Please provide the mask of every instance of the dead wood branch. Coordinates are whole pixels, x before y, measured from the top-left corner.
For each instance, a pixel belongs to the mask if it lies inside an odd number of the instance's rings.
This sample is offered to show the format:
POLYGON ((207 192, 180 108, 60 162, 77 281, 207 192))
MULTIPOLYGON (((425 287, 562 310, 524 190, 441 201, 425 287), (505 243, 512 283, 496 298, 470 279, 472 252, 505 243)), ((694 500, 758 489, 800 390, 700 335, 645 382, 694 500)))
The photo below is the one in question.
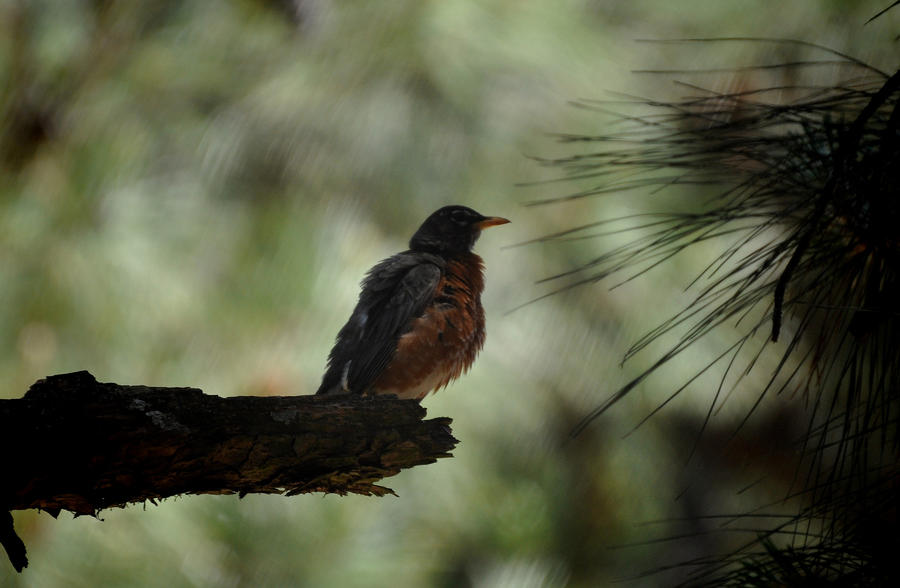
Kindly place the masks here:
MULTIPOLYGON (((447 418, 423 420, 426 411, 418 403, 389 397, 326 396, 262 397, 217 397, 193 388, 161 388, 100 383, 87 371, 48 377, 35 383, 22 399, 0 400, 0 437, 4 451, 3 476, 0 485, 0 508, 6 511, 37 508, 56 514, 63 509, 78 514, 94 515, 102 509, 185 494, 219 494, 332 492, 382 495, 393 491, 374 483, 403 469, 448 457, 455 444, 447 418)), ((11 517, 8 523, 0 522, 0 539, 18 570, 26 564, 23 546, 19 555, 11 517)))

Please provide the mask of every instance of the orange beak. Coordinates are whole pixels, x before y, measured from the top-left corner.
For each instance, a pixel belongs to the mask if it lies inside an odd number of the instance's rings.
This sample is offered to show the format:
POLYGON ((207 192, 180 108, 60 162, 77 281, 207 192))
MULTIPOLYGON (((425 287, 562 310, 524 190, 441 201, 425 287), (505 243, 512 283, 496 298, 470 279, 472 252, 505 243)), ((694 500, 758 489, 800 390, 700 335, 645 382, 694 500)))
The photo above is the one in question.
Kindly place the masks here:
POLYGON ((474 224, 480 230, 494 226, 510 223, 508 219, 500 217, 488 217, 474 224))

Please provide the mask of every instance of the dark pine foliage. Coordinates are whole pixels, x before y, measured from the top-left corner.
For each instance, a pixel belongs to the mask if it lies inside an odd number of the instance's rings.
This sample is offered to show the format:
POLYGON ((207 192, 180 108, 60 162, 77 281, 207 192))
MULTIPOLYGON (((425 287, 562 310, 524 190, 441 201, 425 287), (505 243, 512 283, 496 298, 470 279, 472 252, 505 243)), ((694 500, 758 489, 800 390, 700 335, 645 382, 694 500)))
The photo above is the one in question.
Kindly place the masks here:
MULTIPOLYGON (((721 326, 739 326, 738 339, 698 370, 698 375, 717 369, 720 383, 701 430, 730 391, 755 398, 738 429, 745 428, 765 398, 782 393, 793 394, 806 419, 794 447, 798 465, 787 497, 797 510, 757 525, 741 548, 684 563, 689 585, 883 585, 898 574, 900 485, 898 430, 900 383, 900 73, 884 72, 842 53, 799 41, 764 39, 694 39, 675 42, 720 46, 727 43, 770 43, 781 50, 811 55, 793 62, 732 70, 738 88, 725 93, 681 82, 691 96, 669 101, 639 99, 582 103, 583 107, 618 113, 618 132, 600 136, 562 136, 560 140, 581 146, 575 156, 543 161, 566 171, 565 178, 590 182, 590 187, 567 198, 583 198, 627 190, 661 190, 671 186, 690 187, 689 211, 606 219, 544 238, 550 240, 585 238, 625 222, 636 238, 552 279, 562 290, 622 273, 630 280, 692 247, 707 243, 722 246, 715 260, 689 284, 694 297, 682 310, 634 343, 625 360, 665 335, 676 342, 658 359, 585 418, 575 434, 664 365, 721 326), (769 369, 762 387, 746 376, 756 369, 769 369), (760 367, 763 354, 778 354, 774 369, 760 367), (837 73, 826 85, 817 81, 826 67, 837 73)), ((758 511, 727 514, 737 524, 758 521, 758 511)), ((664 405, 685 390, 690 381, 673 392, 664 405)))

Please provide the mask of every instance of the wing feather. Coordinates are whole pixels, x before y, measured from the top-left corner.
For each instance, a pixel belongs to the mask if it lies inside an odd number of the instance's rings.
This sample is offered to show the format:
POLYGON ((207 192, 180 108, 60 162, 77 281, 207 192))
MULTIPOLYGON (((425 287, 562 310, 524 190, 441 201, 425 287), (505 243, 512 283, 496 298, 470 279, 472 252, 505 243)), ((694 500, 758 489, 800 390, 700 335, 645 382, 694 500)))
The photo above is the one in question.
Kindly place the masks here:
POLYGON ((340 331, 329 357, 327 370, 317 394, 354 392, 365 393, 386 367, 395 353, 399 337, 409 330, 411 321, 422 315, 433 296, 443 271, 441 260, 435 256, 407 251, 386 259, 371 269, 364 280, 358 302, 349 320, 340 331))

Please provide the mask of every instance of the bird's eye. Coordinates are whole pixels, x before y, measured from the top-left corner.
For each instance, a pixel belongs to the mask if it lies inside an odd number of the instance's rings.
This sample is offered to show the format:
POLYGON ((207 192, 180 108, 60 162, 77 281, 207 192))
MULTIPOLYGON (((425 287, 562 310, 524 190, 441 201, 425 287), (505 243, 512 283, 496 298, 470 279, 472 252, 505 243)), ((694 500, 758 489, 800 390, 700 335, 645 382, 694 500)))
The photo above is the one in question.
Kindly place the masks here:
POLYGON ((469 219, 467 213, 466 215, 465 211, 458 210, 451 212, 451 219, 454 223, 461 224, 468 224, 469 219))

